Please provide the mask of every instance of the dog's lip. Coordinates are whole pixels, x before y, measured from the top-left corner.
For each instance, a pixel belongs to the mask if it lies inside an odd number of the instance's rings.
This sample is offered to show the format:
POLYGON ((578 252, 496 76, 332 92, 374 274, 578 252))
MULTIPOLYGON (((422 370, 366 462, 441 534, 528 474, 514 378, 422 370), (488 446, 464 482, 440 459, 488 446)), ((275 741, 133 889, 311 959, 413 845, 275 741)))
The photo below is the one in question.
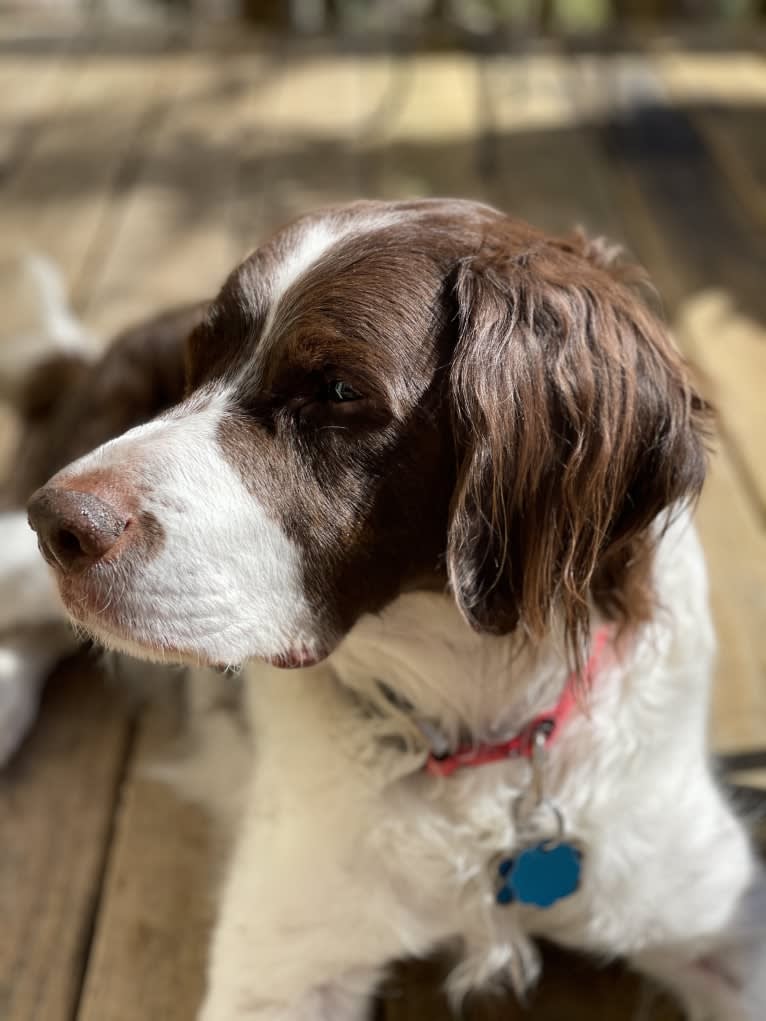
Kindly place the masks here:
POLYGON ((315 650, 310 650, 305 646, 301 646, 283 653, 267 657, 266 660, 270 665, 283 669, 299 669, 315 665, 326 657, 327 653, 321 653, 315 650))

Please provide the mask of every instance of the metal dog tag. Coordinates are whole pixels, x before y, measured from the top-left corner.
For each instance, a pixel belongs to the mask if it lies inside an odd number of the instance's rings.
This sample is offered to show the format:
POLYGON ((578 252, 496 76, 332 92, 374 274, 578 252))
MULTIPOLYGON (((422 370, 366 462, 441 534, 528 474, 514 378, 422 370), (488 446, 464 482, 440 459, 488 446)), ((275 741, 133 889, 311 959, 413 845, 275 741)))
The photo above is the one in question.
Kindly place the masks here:
POLYGON ((550 842, 542 842, 524 849, 514 858, 503 859, 498 866, 500 884, 496 894, 496 901, 500 906, 517 902, 545 908, 576 893, 579 888, 581 875, 582 854, 574 845, 567 843, 550 844, 550 842))
POLYGON ((516 832, 532 828, 532 820, 540 814, 540 810, 548 810, 555 823, 556 833, 530 843, 515 855, 502 858, 497 867, 498 883, 495 895, 496 903, 502 905, 521 903, 541 908, 547 908, 577 892, 580 887, 583 855, 581 850, 565 837, 564 817, 558 806, 546 797, 544 782, 545 755, 547 735, 542 731, 534 736, 531 789, 518 797, 512 806, 516 832))

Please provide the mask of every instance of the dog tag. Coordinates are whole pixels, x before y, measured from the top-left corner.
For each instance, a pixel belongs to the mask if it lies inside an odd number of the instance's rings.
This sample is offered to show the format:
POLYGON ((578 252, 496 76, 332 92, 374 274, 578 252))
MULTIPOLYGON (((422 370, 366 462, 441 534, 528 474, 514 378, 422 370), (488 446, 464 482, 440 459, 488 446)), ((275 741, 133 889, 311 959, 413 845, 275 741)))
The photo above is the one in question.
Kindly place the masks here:
POLYGON ((582 854, 574 845, 565 842, 552 844, 548 841, 529 846, 514 858, 503 859, 497 868, 501 882, 496 894, 496 902, 501 905, 507 905, 515 902, 527 904, 542 908, 548 908, 558 901, 572 895, 579 889, 582 864, 582 854))

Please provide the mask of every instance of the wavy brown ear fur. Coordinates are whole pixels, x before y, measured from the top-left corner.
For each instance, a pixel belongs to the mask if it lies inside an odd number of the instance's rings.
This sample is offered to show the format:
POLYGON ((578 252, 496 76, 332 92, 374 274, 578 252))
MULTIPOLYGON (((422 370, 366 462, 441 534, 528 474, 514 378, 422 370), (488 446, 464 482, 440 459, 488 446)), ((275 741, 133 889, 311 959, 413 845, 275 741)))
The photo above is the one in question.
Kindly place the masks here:
POLYGON ((560 613, 573 662, 582 664, 592 603, 627 627, 647 618, 651 610, 650 568, 657 530, 652 523, 665 508, 696 498, 705 477, 710 410, 692 388, 686 366, 660 322, 627 283, 630 274, 614 260, 614 253, 577 235, 564 241, 508 233, 460 263, 454 285, 458 311, 458 333, 450 380, 455 430, 460 453, 459 474, 451 512, 448 551, 449 578, 461 610, 474 627, 504 634, 516 629, 533 641, 542 637, 560 613))

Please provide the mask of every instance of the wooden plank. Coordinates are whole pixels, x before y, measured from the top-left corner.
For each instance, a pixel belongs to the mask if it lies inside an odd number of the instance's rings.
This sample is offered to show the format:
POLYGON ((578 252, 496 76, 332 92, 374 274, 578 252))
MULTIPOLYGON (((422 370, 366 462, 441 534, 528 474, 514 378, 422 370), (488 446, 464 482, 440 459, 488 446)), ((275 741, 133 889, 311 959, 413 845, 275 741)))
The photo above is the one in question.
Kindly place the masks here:
MULTIPOLYGON (((714 747, 728 751, 749 747, 754 742, 766 745, 766 718, 763 699, 766 677, 766 638, 763 626, 763 527, 757 511, 733 464, 726 444, 715 461, 701 501, 698 520, 711 571, 711 594, 720 644, 713 723, 714 747)), ((627 145, 616 150, 613 122, 621 113, 614 106, 621 92, 615 79, 614 60, 589 57, 576 61, 580 79, 570 82, 568 93, 580 122, 595 126, 573 140, 591 167, 589 174, 580 170, 572 180, 595 182, 596 190, 609 195, 611 207, 620 210, 620 218, 608 232, 625 240, 648 268, 667 302, 669 319, 686 354, 708 374, 717 401, 727 372, 705 364, 699 352, 717 340, 726 321, 711 314, 710 293, 705 287, 698 293, 682 257, 669 247, 665 224, 649 201, 627 145)), ((749 371, 757 379, 761 357, 740 349, 745 377, 749 371)), ((558 163, 563 167, 571 166, 575 158, 568 150, 561 150, 558 163)), ((727 327, 734 336, 739 320, 731 316, 727 327)), ((737 457, 739 447, 731 447, 737 457)), ((585 202, 590 194, 582 192, 585 202)))
POLYGON ((766 516, 766 403, 763 384, 766 379, 766 319, 758 321, 738 307, 735 296, 723 289, 712 288, 684 297, 678 304, 675 315, 675 326, 685 348, 706 379, 708 393, 719 413, 724 444, 763 519, 766 516))
POLYGON ((727 180, 732 192, 759 229, 766 228, 766 143, 763 138, 763 114, 760 108, 756 110, 737 111, 733 116, 729 110, 690 115, 697 129, 703 137, 722 174, 727 180))
POLYGON ((163 758, 178 737, 178 722, 167 706, 154 705, 143 718, 132 768, 124 786, 121 808, 116 822, 114 847, 106 877, 104 899, 99 917, 93 951, 88 968, 78 1021, 186 1021, 195 1016, 203 991, 208 934, 213 911, 212 883, 209 868, 214 857, 209 824, 201 810, 181 802, 169 788, 144 774, 146 766, 163 758))
POLYGON ((440 196, 485 197, 485 181, 481 174, 480 119, 481 82, 478 63, 472 56, 457 54, 401 55, 389 64, 387 90, 378 118, 368 132, 368 182, 373 192, 389 199, 440 196))
MULTIPOLYGON (((702 137, 708 154, 720 173, 722 188, 728 188, 751 221, 753 232, 766 231, 766 134, 763 108, 766 101, 766 62, 762 57, 745 53, 697 55, 660 52, 651 62, 667 92, 669 101, 683 110, 702 137)), ((686 313, 691 334, 699 337, 694 354, 716 385, 714 396, 724 413, 731 438, 741 452, 746 472, 753 478, 763 510, 766 487, 766 407, 760 383, 766 376, 766 320, 737 307, 736 296, 713 288, 707 296, 697 296, 686 313)))
POLYGON ((47 253, 60 265, 71 288, 82 301, 93 283, 89 275, 82 280, 88 257, 102 234, 109 234, 110 218, 118 212, 114 197, 121 190, 138 135, 148 127, 167 99, 168 90, 173 88, 174 60, 169 58, 163 63, 153 60, 126 57, 118 61, 107 57, 91 57, 82 64, 65 97, 19 173, 10 181, 0 196, 0 214, 3 224, 0 252, 10 259, 32 250, 47 253))
POLYGON ((349 54, 336 57, 286 50, 253 89, 240 142, 240 184, 232 228, 242 251, 251 249, 275 229, 304 212, 361 197, 371 189, 365 180, 361 152, 362 142, 378 109, 386 84, 386 61, 376 58, 365 62, 349 54))
POLYGON ((618 208, 604 184, 602 170, 585 141, 571 95, 576 79, 576 69, 560 58, 550 54, 534 56, 520 55, 490 58, 489 64, 491 131, 494 152, 489 186, 494 202, 509 212, 553 232, 568 232, 580 225, 595 234, 606 233, 618 238, 624 236, 618 208))
POLYGON ((766 613, 766 536, 752 505, 743 493, 728 459, 723 454, 713 460, 709 479, 700 502, 697 518, 711 576, 711 596, 719 643, 712 729, 715 750, 726 752, 766 746, 766 641, 763 636, 766 613))
POLYGON ((704 138, 710 153, 738 199, 762 230, 766 225, 766 134, 763 109, 766 102, 766 62, 761 54, 742 52, 701 54, 659 49, 652 62, 675 105, 680 106, 694 122, 704 138))
POLYGON ((766 410, 753 391, 753 375, 764 367, 762 331, 756 324, 766 321, 766 302, 761 267, 766 264, 766 235, 755 229, 721 177, 699 133, 684 112, 672 106, 662 82, 644 57, 591 62, 589 87, 603 99, 604 95, 613 97, 614 106, 600 132, 606 152, 619 174, 622 190, 634 196, 628 205, 632 231, 639 240, 653 231, 662 235, 653 241, 654 259, 662 263, 660 279, 664 294, 677 310, 683 301, 706 299, 710 293, 724 291, 730 302, 737 329, 724 332, 727 337, 736 337, 738 359, 731 357, 731 349, 716 329, 688 332, 689 354, 714 383, 726 433, 734 442, 739 463, 757 497, 762 512, 766 512, 766 458, 764 454, 766 410))
POLYGON ((0 1016, 6 1021, 70 1021, 78 993, 110 831, 113 810, 130 736, 127 710, 104 685, 102 671, 81 657, 60 670, 49 684, 40 719, 26 747, 0 777, 0 918, 0 1016))
POLYGON ((0 188, 18 172, 41 135, 55 119, 59 106, 65 101, 70 89, 78 77, 83 60, 71 51, 72 38, 64 36, 55 44, 33 57, 20 55, 13 49, 0 49, 0 167, 0 188))
MULTIPOLYGON (((213 295, 233 263, 230 216, 238 164, 239 112, 247 98, 236 91, 243 66, 211 54, 191 53, 174 60, 168 72, 175 86, 172 100, 142 140, 142 164, 135 185, 122 196, 112 243, 92 270, 95 281, 94 290, 85 303, 87 319, 103 335, 108 335, 138 316, 175 304, 213 295)), ((249 73, 255 73, 259 64, 256 56, 248 58, 249 73)))

